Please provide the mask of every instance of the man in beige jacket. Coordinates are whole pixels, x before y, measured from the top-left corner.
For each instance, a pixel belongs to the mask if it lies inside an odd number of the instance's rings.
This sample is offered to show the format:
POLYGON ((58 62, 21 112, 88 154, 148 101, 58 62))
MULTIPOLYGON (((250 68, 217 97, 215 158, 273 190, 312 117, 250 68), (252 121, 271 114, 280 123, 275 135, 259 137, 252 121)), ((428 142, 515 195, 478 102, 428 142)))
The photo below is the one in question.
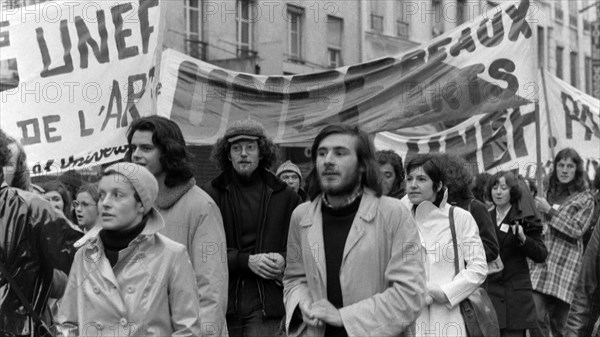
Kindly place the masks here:
POLYGON ((164 117, 158 116, 148 116, 132 122, 127 134, 129 149, 125 156, 126 161, 133 162, 146 168, 155 176, 159 186, 159 192, 154 205, 166 223, 161 233, 173 240, 186 246, 195 272, 200 304, 200 316, 202 323, 202 336, 219 337, 228 335, 225 319, 228 291, 228 275, 225 234, 220 210, 210 196, 197 186, 192 172, 190 159, 182 132, 176 123, 164 117))
POLYGON ((398 336, 414 330, 414 322, 424 305, 425 285, 425 272, 417 229, 409 210, 396 199, 383 196, 378 181, 379 170, 375 161, 373 147, 366 134, 356 128, 343 125, 331 125, 321 131, 312 145, 312 159, 315 167, 309 177, 308 192, 312 202, 300 205, 293 213, 289 231, 286 267, 283 281, 286 312, 286 326, 289 336, 398 336))

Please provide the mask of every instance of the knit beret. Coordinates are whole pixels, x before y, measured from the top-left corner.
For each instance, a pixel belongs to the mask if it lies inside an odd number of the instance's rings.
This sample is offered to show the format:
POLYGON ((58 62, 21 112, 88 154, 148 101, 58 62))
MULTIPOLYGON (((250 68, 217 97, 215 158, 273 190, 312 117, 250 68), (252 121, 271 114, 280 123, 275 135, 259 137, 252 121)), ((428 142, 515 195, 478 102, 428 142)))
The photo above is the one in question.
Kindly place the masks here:
POLYGON ((226 139, 231 143, 241 139, 246 139, 255 140, 261 137, 266 139, 266 134, 265 129, 262 124, 258 122, 251 119, 244 119, 235 121, 226 129, 224 137, 226 139))
POLYGON ((105 169, 104 175, 113 174, 117 174, 123 177, 131 184, 138 195, 144 208, 144 215, 151 211, 158 193, 158 184, 153 174, 144 167, 137 164, 126 162, 120 162, 112 165, 105 169))
POLYGON ((300 170, 298 166, 293 163, 289 160, 280 165, 276 172, 276 176, 279 177, 281 173, 288 172, 292 172, 297 174, 300 179, 302 179, 302 175, 300 170))

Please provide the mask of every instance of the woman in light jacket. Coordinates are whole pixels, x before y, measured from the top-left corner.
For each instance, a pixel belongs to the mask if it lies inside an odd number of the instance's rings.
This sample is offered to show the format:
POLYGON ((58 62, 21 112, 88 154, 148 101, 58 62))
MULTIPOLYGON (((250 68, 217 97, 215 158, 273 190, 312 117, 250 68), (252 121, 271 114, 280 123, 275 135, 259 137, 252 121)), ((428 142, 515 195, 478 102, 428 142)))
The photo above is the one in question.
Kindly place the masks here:
POLYGON ((498 316, 500 331, 502 337, 517 336, 524 337, 526 329, 537 329, 536 311, 527 257, 538 263, 543 263, 547 255, 547 250, 542 238, 542 222, 534 210, 528 212, 522 205, 521 198, 528 198, 533 205, 533 197, 529 195, 522 195, 529 192, 519 186, 518 178, 510 172, 500 171, 491 178, 491 184, 488 188, 488 197, 493 201, 495 208, 490 212, 500 246, 500 254, 504 267, 502 271, 492 274, 488 278, 488 292, 498 316))
POLYGON ((153 205, 158 192, 158 185, 153 175, 144 167, 130 163, 118 163, 107 168, 99 184, 100 199, 101 225, 90 230, 78 243, 84 246, 77 251, 58 316, 59 336, 188 336, 193 337, 201 335, 201 324, 199 314, 199 302, 194 272, 186 248, 158 233, 164 226, 164 221, 153 205))
POLYGON ((418 155, 408 162, 406 183, 407 197, 403 199, 411 208, 418 227, 423 247, 426 251, 427 294, 425 307, 416 322, 416 336, 467 336, 465 324, 460 312, 459 303, 466 298, 484 282, 487 272, 487 265, 483 246, 476 223, 470 213, 458 207, 453 208, 458 248, 459 274, 455 274, 453 245, 449 219, 450 205, 446 204, 447 194, 443 164, 438 157, 430 155, 418 155))

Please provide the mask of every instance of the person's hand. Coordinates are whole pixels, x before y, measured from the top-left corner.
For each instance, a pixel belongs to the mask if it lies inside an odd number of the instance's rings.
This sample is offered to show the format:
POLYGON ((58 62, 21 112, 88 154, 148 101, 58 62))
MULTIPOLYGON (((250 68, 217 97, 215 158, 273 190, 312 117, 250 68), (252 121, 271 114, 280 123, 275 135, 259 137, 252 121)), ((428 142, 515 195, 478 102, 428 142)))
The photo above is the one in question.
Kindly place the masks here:
POLYGON ((522 225, 518 224, 513 226, 513 234, 517 235, 518 238, 521 244, 524 244, 526 237, 522 225))
POLYGON ((310 302, 305 300, 305 301, 300 301, 299 306, 302 316, 303 321, 308 325, 314 327, 319 327, 323 326, 323 322, 314 316, 311 309, 311 304, 310 302))
POLYGON ((248 265, 251 271, 261 277, 265 279, 276 279, 283 273, 283 269, 285 262, 280 254, 274 253, 262 253, 262 254, 249 255, 248 265), (278 254, 279 258, 274 256, 278 254))
POLYGON ((311 310, 315 318, 317 318, 323 322, 327 323, 333 326, 339 327, 343 327, 343 322, 340 315, 339 310, 332 305, 327 299, 322 299, 313 303, 311 307, 311 310))
POLYGON ((547 213, 550 211, 551 207, 547 200, 545 198, 538 196, 536 197, 535 198, 535 204, 537 209, 542 213, 547 213))
POLYGON ((268 253, 267 256, 268 260, 269 259, 276 264, 280 274, 283 274, 285 267, 285 263, 286 263, 285 259, 281 254, 277 253, 268 253))
POLYGON ((428 294, 433 300, 433 301, 441 303, 445 303, 449 302, 449 301, 446 295, 442 290, 439 284, 435 283, 427 283, 427 286, 428 294))

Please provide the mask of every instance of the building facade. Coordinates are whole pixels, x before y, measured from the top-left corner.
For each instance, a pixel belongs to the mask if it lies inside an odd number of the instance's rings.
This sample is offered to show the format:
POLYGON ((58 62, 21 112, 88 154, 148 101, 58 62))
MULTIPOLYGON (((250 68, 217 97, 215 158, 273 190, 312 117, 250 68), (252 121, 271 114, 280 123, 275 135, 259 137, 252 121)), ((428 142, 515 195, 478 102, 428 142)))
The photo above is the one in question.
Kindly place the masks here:
POLYGON ((536 23, 536 28, 534 32, 536 34, 538 65, 582 91, 592 95, 592 59, 591 26, 598 18, 598 2, 594 0, 539 0, 534 3, 537 7, 535 17, 536 23))

